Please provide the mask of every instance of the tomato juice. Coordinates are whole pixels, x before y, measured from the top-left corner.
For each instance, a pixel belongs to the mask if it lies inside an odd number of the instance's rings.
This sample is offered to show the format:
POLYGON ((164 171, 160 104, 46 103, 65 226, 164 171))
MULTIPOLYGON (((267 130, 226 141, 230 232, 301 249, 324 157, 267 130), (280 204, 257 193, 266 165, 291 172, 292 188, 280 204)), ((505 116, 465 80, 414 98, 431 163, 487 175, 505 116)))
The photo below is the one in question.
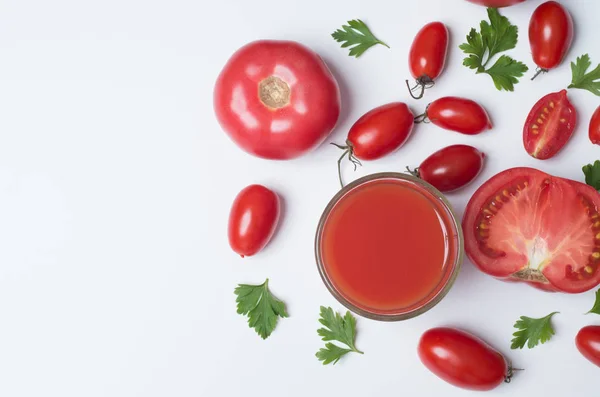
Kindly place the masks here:
POLYGON ((361 315, 382 320, 400 320, 420 314, 435 305, 447 292, 458 272, 462 255, 462 236, 459 224, 444 198, 435 188, 419 179, 408 175, 395 173, 381 173, 361 178, 342 189, 330 202, 323 215, 317 231, 316 252, 319 269, 328 288, 341 303, 361 315))

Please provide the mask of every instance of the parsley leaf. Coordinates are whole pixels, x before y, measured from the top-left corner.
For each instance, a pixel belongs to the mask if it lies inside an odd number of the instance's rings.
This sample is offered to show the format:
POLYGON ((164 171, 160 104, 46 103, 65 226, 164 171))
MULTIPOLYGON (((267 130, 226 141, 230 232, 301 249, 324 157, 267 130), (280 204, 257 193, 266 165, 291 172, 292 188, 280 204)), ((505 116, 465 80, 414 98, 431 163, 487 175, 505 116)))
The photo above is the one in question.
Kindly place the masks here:
POLYGON ((600 64, 596 66, 596 68, 586 74, 587 69, 591 66, 590 56, 587 53, 577 58, 576 63, 571 62, 572 77, 572 81, 568 88, 574 88, 585 89, 600 97, 600 64))
POLYGON ((593 313, 596 314, 600 314, 600 288, 596 293, 595 301, 594 305, 591 310, 586 313, 587 314, 593 313))
POLYGON ((522 349, 526 343, 529 349, 533 348, 540 343, 544 343, 550 339, 555 333, 551 323, 551 317, 559 312, 554 312, 542 318, 536 319, 524 316, 521 316, 519 320, 517 320, 514 326, 518 330, 513 334, 514 338, 512 340, 511 349, 522 349))
POLYGON ((349 52, 349 56, 354 56, 357 58, 361 56, 367 49, 377 44, 383 45, 389 48, 387 44, 375 37, 365 23, 359 19, 348 21, 348 25, 343 25, 341 29, 337 29, 331 36, 338 42, 342 42, 341 48, 351 47, 349 52))
POLYGON ((240 284, 235 288, 234 292, 237 296, 236 300, 237 304, 237 313, 248 316, 248 321, 249 327, 254 328, 257 333, 265 340, 270 335, 277 325, 278 316, 284 318, 288 316, 284 303, 273 295, 268 288, 268 278, 262 285, 254 285, 240 284))
POLYGON ((596 160, 593 165, 589 164, 582 167, 583 172, 585 176, 585 182, 600 192, 600 160, 596 160))
POLYGON ((347 311, 344 317, 332 309, 320 306, 320 317, 319 321, 325 328, 318 329, 317 333, 321 336, 323 341, 337 341, 345 344, 347 348, 331 343, 326 343, 325 348, 321 348, 315 355, 325 365, 331 363, 336 364, 341 357, 350 352, 354 352, 364 354, 355 347, 356 326, 356 319, 347 311))
POLYGON ((518 38, 518 28, 510 23, 508 19, 500 14, 496 8, 487 8, 489 21, 481 21, 479 33, 475 28, 472 28, 466 38, 467 42, 458 46, 467 56, 463 61, 463 65, 471 69, 475 69, 477 74, 484 73, 489 74, 498 90, 514 91, 514 86, 528 69, 526 65, 506 55, 501 55, 491 67, 486 68, 493 57, 502 52, 515 48, 518 38))

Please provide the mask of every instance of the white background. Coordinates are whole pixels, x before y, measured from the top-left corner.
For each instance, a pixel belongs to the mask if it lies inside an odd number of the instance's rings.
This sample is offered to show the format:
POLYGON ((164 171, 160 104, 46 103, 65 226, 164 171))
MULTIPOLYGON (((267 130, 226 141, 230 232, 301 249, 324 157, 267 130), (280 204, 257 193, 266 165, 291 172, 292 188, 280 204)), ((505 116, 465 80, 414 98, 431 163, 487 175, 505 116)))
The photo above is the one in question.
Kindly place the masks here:
MULTIPOLYGON (((335 366, 322 366, 313 355, 323 345, 316 333, 319 305, 342 309, 321 283, 313 258, 313 236, 321 211, 338 188, 335 165, 339 152, 328 144, 295 161, 275 162, 254 158, 238 149, 219 128, 212 111, 212 89, 217 74, 234 50, 249 41, 263 38, 299 40, 321 54, 338 78, 344 100, 341 121, 329 141, 343 142, 350 124, 369 109, 394 100, 407 101, 416 114, 437 96, 454 95, 475 99, 488 109, 495 128, 478 136, 466 136, 420 124, 403 149, 352 174, 348 164, 346 179, 379 171, 400 171, 407 165, 415 166, 430 153, 449 144, 464 143, 477 146, 488 155, 487 167, 476 183, 449 198, 460 214, 473 191, 491 175, 513 166, 532 166, 557 175, 582 180, 581 166, 600 157, 600 150, 588 141, 587 124, 600 99, 585 91, 568 91, 581 121, 565 150, 545 163, 528 157, 521 144, 522 126, 529 109, 542 95, 565 88, 571 79, 568 62, 533 83, 524 78, 513 93, 497 92, 488 76, 478 76, 461 65, 462 55, 457 48, 470 28, 486 16, 484 8, 459 0, 384 1, 258 0, 224 1, 158 0, 1 0, 0 5, 0 397, 189 396, 472 396, 437 379, 421 365, 415 351, 420 333, 433 326, 457 326, 481 336, 526 370, 488 395, 505 396, 599 396, 600 370, 585 360, 574 347, 574 335, 584 324, 600 324, 600 316, 581 315, 592 307, 594 292, 574 296, 544 293, 525 286, 496 281, 465 262, 454 288, 438 306, 418 319, 386 324, 358 317, 357 345, 366 355, 349 355, 335 366), (284 214, 278 233, 266 250, 253 258, 240 259, 227 246, 226 227, 230 204, 238 191, 253 182, 274 188, 284 200, 284 214), (420 26, 435 19, 447 23, 452 35, 447 69, 423 101, 411 101, 404 86, 409 45, 420 26), (286 302, 291 317, 282 321, 269 339, 263 342, 235 311, 234 286, 239 283, 260 283, 269 276, 273 292, 286 302), (361 18, 392 48, 373 47, 359 59, 350 58, 328 35, 351 18, 361 18), (532 350, 510 351, 513 322, 521 315, 539 317, 556 310, 554 339, 532 350)), ((599 28, 600 2, 594 0, 564 1, 576 21, 576 37, 567 60, 589 51, 594 65, 600 62, 599 28)), ((540 0, 531 0, 501 12, 520 28, 521 38, 513 56, 533 67, 526 34, 529 17, 540 0)))

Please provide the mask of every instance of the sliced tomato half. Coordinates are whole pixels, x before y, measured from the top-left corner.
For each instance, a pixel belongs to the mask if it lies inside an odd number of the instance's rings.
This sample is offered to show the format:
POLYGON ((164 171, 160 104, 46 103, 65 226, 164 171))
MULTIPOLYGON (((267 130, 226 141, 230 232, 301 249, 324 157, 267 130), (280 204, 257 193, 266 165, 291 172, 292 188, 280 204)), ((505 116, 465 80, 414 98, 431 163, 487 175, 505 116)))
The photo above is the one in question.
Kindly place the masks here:
POLYGON ((474 264, 487 274, 509 281, 522 281, 544 290, 577 293, 586 291, 600 284, 600 194, 590 186, 575 181, 552 176, 532 168, 513 168, 500 173, 490 179, 477 190, 468 204, 463 220, 466 253, 474 264))
POLYGON ((549 94, 543 97, 534 105, 527 118, 524 126, 523 135, 523 140, 526 151, 535 158, 542 160, 547 159, 552 157, 562 149, 571 137, 575 128, 577 119, 576 110, 568 99, 566 89, 559 92, 549 94))

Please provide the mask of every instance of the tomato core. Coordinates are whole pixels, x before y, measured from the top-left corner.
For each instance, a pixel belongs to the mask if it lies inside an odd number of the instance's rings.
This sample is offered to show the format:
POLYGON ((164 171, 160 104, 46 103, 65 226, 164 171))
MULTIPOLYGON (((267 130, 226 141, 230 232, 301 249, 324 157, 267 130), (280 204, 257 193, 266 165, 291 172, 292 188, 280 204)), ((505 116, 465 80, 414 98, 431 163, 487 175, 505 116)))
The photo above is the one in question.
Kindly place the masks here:
POLYGON ((322 232, 317 237, 318 250, 322 261, 322 273, 343 303, 367 313, 386 316, 410 313, 419 314, 434 305, 458 269, 461 250, 456 221, 446 204, 420 183, 404 179, 383 178, 371 180, 351 188, 335 202, 322 223, 322 232), (420 310, 429 304, 427 309, 420 310))
POLYGON ((259 97, 262 103, 266 106, 275 109, 281 108, 288 105, 290 102, 290 97, 291 91, 287 83, 277 76, 270 76, 259 82, 259 97))

